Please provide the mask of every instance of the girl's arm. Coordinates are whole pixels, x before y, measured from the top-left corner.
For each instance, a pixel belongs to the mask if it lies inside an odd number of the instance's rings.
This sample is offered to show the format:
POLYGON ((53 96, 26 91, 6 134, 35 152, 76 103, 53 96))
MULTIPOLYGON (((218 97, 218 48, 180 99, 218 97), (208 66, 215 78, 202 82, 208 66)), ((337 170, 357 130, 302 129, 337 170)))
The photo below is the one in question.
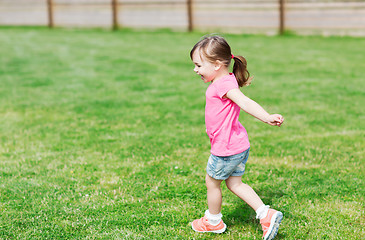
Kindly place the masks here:
POLYGON ((237 88, 238 89, 233 89, 228 91, 226 95, 226 97, 230 99, 234 102, 242 109, 249 114, 262 121, 270 125, 274 126, 278 126, 280 127, 284 120, 284 119, 281 115, 277 114, 273 114, 271 115, 264 110, 260 105, 246 96, 237 88))

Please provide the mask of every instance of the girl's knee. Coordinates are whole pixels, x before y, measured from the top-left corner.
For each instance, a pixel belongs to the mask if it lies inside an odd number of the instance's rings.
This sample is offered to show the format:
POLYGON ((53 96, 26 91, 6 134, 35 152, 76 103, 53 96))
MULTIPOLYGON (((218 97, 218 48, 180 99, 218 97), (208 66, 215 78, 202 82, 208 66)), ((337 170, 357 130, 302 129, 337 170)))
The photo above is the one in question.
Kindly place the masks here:
POLYGON ((220 188, 220 183, 221 185, 222 180, 217 180, 211 177, 207 174, 205 180, 206 180, 206 184, 207 188, 220 188))

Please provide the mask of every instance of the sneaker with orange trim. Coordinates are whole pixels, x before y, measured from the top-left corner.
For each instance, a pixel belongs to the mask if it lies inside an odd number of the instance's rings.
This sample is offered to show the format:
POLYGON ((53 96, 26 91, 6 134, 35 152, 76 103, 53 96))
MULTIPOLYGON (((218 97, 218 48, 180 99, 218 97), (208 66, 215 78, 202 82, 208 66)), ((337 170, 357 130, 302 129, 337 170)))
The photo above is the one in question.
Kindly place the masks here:
POLYGON ((277 211, 273 209, 269 209, 266 217, 260 220, 260 224, 262 225, 263 235, 263 239, 266 240, 270 240, 274 239, 274 238, 278 232, 279 226, 283 217, 283 214, 279 211, 277 211))
POLYGON ((226 229, 226 224, 224 224, 223 220, 220 221, 218 225, 215 226, 210 224, 206 216, 205 216, 200 219, 197 219, 193 221, 192 225, 192 229, 197 232, 202 232, 202 233, 206 232, 219 233, 223 233, 226 229))

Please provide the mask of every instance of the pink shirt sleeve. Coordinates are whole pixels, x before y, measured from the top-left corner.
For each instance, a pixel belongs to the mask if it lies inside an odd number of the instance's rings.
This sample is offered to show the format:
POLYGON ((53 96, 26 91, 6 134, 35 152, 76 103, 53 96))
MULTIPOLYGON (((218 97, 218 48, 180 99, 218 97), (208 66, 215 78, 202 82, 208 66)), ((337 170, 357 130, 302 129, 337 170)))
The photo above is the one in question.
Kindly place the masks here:
POLYGON ((223 78, 222 80, 217 82, 216 88, 218 96, 222 99, 226 94, 228 91, 234 89, 239 88, 238 85, 237 80, 236 82, 235 78, 223 78))

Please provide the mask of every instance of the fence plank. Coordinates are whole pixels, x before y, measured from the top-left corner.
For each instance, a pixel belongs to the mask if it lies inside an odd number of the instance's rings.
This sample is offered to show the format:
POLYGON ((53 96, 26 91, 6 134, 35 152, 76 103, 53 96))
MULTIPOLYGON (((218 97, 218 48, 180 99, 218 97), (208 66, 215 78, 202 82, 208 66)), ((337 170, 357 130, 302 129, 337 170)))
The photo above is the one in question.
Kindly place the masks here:
POLYGON ((279 6, 280 18, 279 31, 280 35, 283 35, 285 30, 285 0, 279 0, 279 6))
POLYGON ((47 0, 48 10, 48 26, 49 28, 53 28, 54 27, 53 12, 53 0, 47 0))
POLYGON ((112 26, 113 30, 117 30, 119 28, 118 21, 118 0, 112 0, 112 19, 113 17, 112 26))
POLYGON ((194 28, 193 23, 193 0, 187 0, 187 5, 188 21, 188 31, 191 32, 192 32, 194 28))

